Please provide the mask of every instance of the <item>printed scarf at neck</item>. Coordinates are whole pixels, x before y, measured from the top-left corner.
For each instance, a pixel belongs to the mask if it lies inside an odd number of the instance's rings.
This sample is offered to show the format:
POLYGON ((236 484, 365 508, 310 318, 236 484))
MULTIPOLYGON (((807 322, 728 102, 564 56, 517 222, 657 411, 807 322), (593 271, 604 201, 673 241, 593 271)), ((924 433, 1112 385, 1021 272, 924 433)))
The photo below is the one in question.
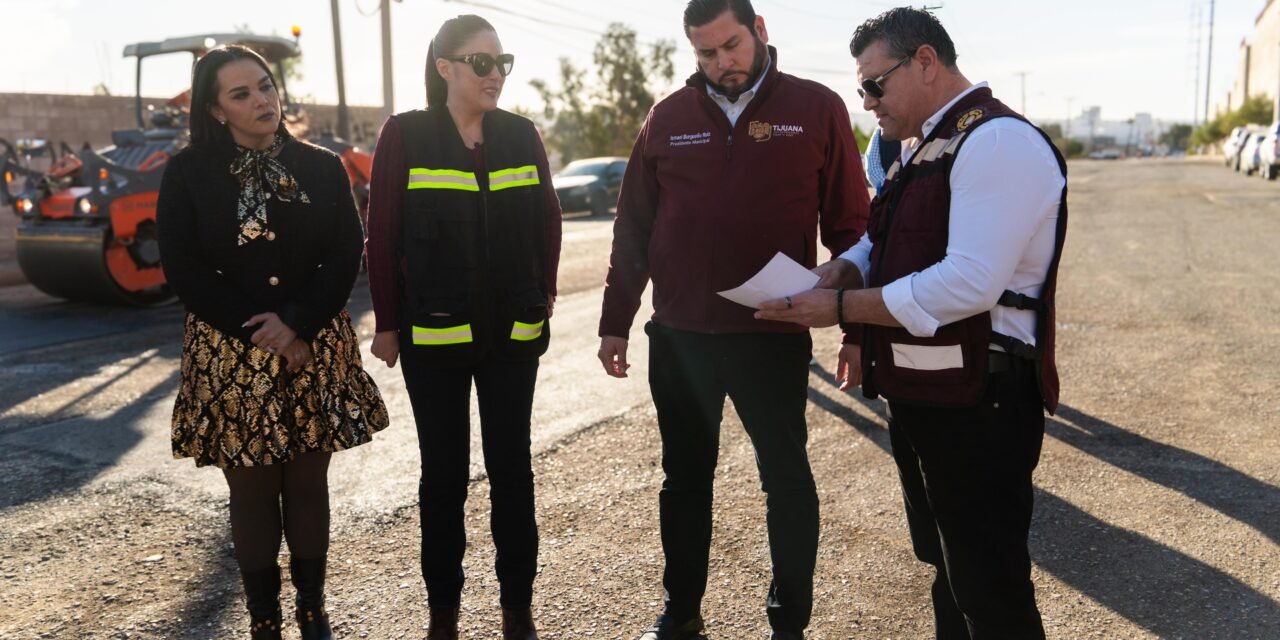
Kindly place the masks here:
POLYGON ((273 194, 279 201, 288 202, 296 200, 303 203, 311 203, 308 197, 300 188, 296 180, 282 164, 273 156, 286 142, 286 136, 277 135, 270 146, 264 150, 250 149, 237 145, 237 155, 230 165, 230 173, 235 176, 240 187, 237 213, 240 226, 238 245, 244 245, 267 232, 267 201, 273 194))

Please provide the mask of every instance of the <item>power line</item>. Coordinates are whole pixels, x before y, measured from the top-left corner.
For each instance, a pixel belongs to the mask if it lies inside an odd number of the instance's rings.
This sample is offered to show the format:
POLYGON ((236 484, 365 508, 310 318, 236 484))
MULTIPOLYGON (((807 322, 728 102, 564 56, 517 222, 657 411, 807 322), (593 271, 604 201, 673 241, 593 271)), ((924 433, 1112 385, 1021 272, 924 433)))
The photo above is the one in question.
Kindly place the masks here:
POLYGON ((480 2, 473 0, 444 0, 444 2, 449 2, 486 9, 495 12, 508 15, 544 25, 558 27, 591 34, 596 35, 603 35, 603 32, 584 27, 546 19, 517 12, 495 5, 484 2, 480 2))
POLYGON ((610 23, 613 22, 618 22, 618 20, 583 12, 579 9, 570 7, 548 0, 536 0, 537 2, 562 11, 575 15, 582 16, 610 23))

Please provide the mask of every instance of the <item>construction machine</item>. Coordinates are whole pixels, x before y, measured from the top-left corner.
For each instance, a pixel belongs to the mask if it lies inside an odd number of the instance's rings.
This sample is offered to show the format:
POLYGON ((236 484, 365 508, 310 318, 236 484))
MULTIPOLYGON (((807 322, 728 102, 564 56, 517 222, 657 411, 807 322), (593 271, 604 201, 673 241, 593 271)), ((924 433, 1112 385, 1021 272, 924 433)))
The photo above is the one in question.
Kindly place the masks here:
MULTIPOLYGON (((64 143, 56 147, 45 141, 24 141, 16 145, 0 139, 0 205, 10 205, 21 219, 16 235, 18 263, 29 282, 49 295, 69 300, 141 306, 159 304, 172 296, 161 268, 156 225, 156 204, 163 170, 169 159, 188 144, 189 90, 170 100, 159 109, 143 109, 142 86, 143 60, 155 56, 179 53, 191 54, 193 62, 216 45, 239 44, 254 49, 274 66, 285 107, 287 126, 306 124, 288 98, 283 62, 300 54, 295 27, 295 39, 245 34, 208 34, 126 45, 123 56, 136 58, 135 129, 112 131, 112 145, 102 149, 71 149, 64 143)), ((341 141, 331 141, 354 178, 362 178, 365 190, 371 158, 341 141)))

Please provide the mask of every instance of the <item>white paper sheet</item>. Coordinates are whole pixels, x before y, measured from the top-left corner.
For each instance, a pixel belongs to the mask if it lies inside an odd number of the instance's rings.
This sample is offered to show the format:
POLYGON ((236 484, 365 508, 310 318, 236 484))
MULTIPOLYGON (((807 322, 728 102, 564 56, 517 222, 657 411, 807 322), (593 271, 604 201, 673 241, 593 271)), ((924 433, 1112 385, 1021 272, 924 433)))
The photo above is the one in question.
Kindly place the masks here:
POLYGON ((739 304, 758 309, 763 302, 781 298, 812 289, 819 280, 818 276, 783 253, 779 251, 763 269, 739 287, 730 290, 718 292, 719 295, 739 304))

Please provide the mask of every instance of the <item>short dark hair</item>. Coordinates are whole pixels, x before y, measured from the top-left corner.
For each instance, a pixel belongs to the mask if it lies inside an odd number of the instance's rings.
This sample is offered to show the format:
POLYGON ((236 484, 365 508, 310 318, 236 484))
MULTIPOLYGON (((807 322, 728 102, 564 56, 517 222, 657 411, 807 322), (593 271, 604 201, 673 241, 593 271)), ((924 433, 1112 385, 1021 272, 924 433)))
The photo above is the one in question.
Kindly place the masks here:
MULTIPOLYGON (((217 105, 220 90, 217 79, 218 71, 228 63, 243 59, 252 60, 265 71, 273 86, 279 87, 271 67, 260 54, 244 46, 232 44, 217 47, 208 51, 196 63, 193 69, 190 102, 189 125, 192 146, 209 148, 233 148, 234 140, 226 125, 218 123, 210 111, 211 107, 217 105)), ((276 135, 288 136, 282 112, 276 135)))
POLYGON ((687 37, 690 29, 703 26, 711 22, 727 11, 731 11, 739 23, 745 26, 750 30, 754 29, 756 14, 750 0, 689 0, 684 13, 684 30, 687 37))
POLYGON ((856 58, 875 42, 883 41, 888 49, 889 57, 897 59, 913 55, 922 45, 930 45, 935 49, 941 62, 947 67, 952 69, 956 67, 957 54, 952 40, 938 19, 930 11, 909 7, 899 7, 887 11, 866 21, 856 29, 850 43, 850 53, 856 58))
POLYGON ((459 53, 458 49, 470 38, 480 32, 496 32, 493 26, 482 17, 471 14, 463 14, 445 21, 429 45, 425 75, 427 93, 428 107, 442 106, 447 102, 448 89, 447 84, 436 67, 436 59, 452 57, 459 53))

